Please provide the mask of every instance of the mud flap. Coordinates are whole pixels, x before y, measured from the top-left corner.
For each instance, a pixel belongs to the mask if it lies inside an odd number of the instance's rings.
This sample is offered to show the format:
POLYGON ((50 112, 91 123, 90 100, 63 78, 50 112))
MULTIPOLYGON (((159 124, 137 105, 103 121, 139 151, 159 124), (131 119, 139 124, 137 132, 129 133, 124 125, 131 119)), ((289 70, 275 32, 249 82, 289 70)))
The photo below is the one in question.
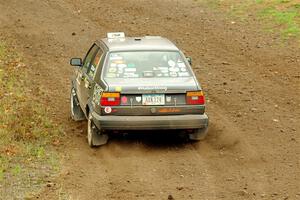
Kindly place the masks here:
POLYGON ((192 140, 198 141, 200 140, 204 140, 207 135, 208 131, 208 126, 206 126, 206 127, 198 129, 195 130, 194 133, 189 134, 189 139, 192 140))
POLYGON ((70 99, 71 109, 70 107, 71 111, 71 116, 74 121, 80 121, 85 119, 85 116, 79 104, 79 103, 76 92, 74 88, 71 89, 71 95, 70 93, 71 97, 70 99))
POLYGON ((91 114, 89 114, 88 121, 88 133, 87 137, 88 141, 90 147, 97 147, 106 144, 109 138, 108 135, 103 133, 103 131, 99 130, 95 125, 92 120, 93 120, 91 114))
POLYGON ((108 135, 106 134, 101 134, 95 133, 92 139, 93 146, 100 146, 106 144, 108 140, 108 135))

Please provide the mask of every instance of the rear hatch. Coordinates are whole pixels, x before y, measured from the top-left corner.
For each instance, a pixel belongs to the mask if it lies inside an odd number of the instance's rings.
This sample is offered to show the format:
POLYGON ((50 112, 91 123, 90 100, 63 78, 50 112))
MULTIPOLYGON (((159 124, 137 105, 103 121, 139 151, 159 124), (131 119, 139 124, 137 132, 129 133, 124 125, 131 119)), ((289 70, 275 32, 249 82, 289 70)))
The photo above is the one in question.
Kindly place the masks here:
POLYGON ((112 107, 112 111, 108 113, 102 107, 102 114, 105 115, 169 115, 192 114, 200 114, 204 113, 204 105, 187 105, 186 98, 186 93, 189 91, 197 91, 202 90, 193 77, 184 77, 180 78, 149 78, 129 79, 110 78, 104 79, 109 87, 109 92, 120 92, 120 105, 112 107))

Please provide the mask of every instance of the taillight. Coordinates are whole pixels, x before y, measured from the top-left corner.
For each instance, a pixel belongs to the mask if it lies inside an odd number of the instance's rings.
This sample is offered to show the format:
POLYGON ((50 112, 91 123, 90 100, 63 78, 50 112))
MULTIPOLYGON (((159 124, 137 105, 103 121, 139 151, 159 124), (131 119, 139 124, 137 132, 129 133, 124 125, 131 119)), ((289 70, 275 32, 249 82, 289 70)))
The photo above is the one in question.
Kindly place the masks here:
POLYGON ((103 106, 116 106, 120 105, 120 93, 113 93, 107 92, 103 92, 101 96, 101 99, 100 104, 103 106))
POLYGON ((187 92, 186 95, 186 103, 192 105, 203 105, 205 104, 205 100, 204 95, 202 91, 195 91, 191 92, 187 92))

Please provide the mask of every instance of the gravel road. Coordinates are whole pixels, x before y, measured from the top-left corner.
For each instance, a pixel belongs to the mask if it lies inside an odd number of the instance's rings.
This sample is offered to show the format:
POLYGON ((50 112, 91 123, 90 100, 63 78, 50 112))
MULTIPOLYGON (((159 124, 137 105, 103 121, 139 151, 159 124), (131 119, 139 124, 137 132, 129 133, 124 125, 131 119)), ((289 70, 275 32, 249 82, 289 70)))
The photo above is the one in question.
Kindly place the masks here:
POLYGON ((233 23, 229 17, 199 2, 191 0, 166 0, 162 1, 130 0, 119 1, 115 0, 46 0, 42 1, 26 0, 0 0, 0 36, 12 44, 17 51, 22 53, 28 66, 32 66, 30 72, 34 87, 43 88, 45 95, 41 100, 52 107, 53 119, 66 127, 65 143, 59 150, 62 156, 62 171, 56 181, 56 187, 47 188, 40 194, 40 199, 57 199, 62 196, 71 199, 225 199, 231 200, 246 199, 300 199, 300 148, 299 144, 300 116, 300 54, 299 47, 292 43, 283 46, 278 36, 259 31, 259 22, 251 20, 242 23, 233 23), (140 133, 113 137, 106 146, 96 149, 89 149, 86 140, 86 122, 76 123, 71 120, 69 114, 69 101, 70 79, 73 74, 73 68, 67 64, 71 57, 83 56, 93 41, 103 37, 110 31, 124 31, 128 36, 157 35, 165 36, 175 42, 189 56, 193 57, 193 67, 205 91, 210 122, 210 128, 207 140, 197 143, 193 143, 165 136, 165 132, 154 131, 150 134, 140 133))

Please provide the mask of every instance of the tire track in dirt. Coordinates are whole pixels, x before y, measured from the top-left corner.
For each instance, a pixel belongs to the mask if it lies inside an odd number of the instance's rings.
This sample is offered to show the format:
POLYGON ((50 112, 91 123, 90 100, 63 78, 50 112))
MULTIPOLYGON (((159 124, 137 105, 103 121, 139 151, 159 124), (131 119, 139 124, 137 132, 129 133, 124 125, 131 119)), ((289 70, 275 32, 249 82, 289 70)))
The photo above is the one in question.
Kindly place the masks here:
POLYGON ((170 194, 180 199, 186 199, 190 196, 195 198, 200 194, 204 194, 210 190, 209 196, 214 197, 214 192, 213 185, 208 183, 213 181, 207 170, 207 165, 200 160, 193 148, 181 144, 177 146, 164 143, 160 148, 154 144, 149 146, 144 144, 144 138, 141 142, 137 142, 135 138, 133 141, 123 141, 114 140, 107 146, 98 150, 91 150, 85 151, 79 150, 78 154, 86 157, 76 156, 81 162, 74 161, 74 168, 82 167, 82 162, 85 161, 85 166, 94 169, 92 170, 83 171, 85 178, 80 178, 75 182, 82 184, 72 196, 81 199, 85 198, 89 199, 96 195, 100 199, 130 199, 134 198, 141 199, 151 199, 166 198, 170 194), (204 184, 205 182, 209 185, 195 188, 199 180, 200 176, 204 184), (86 188, 95 188, 88 193, 85 192, 86 188), (189 154, 192 154, 194 158, 190 158, 189 154), (184 147, 185 151, 180 150, 184 147))
MULTIPOLYGON (((286 144, 293 138, 297 141, 289 144, 299 156, 299 140, 292 129, 299 130, 295 120, 291 122, 287 117, 298 118, 290 113, 284 113, 284 107, 280 112, 287 116, 282 119, 285 126, 274 126, 269 121, 277 110, 273 107, 281 102, 271 98, 287 89, 290 90, 298 85, 297 79, 291 79, 290 71, 285 68, 285 72, 293 83, 282 87, 274 81, 273 73, 261 67, 272 63, 287 64, 290 70, 297 70, 294 63, 288 63, 289 57, 282 61, 282 55, 276 59, 276 54, 268 48, 263 49, 264 57, 252 52, 256 41, 245 32, 234 32, 242 27, 236 27, 229 31, 223 28, 226 20, 190 1, 167 1, 163 2, 153 1, 126 1, 121 4, 117 1, 79 1, 62 1, 58 0, 38 2, 27 0, 21 2, 17 1, 1 2, 0 8, 7 11, 0 15, 4 21, 3 33, 12 38, 18 46, 22 47, 28 63, 32 64, 33 69, 32 76, 35 81, 35 87, 41 86, 46 89, 45 103, 52 105, 56 120, 66 124, 68 141, 65 146, 66 150, 62 173, 58 182, 60 189, 46 191, 45 198, 54 197, 61 189, 75 199, 90 199, 96 196, 103 199, 166 199, 170 193, 177 199, 198 199, 201 195, 208 199, 250 199, 256 195, 266 194, 271 195, 276 190, 279 195, 289 194, 294 195, 298 188, 295 183, 300 180, 287 177, 283 172, 288 170, 290 174, 299 174, 298 162, 294 158, 295 154, 284 147, 270 158, 274 145, 279 143, 286 144), (129 35, 162 35, 170 38, 194 58, 195 68, 210 100, 208 109, 212 122, 208 140, 197 144, 181 143, 165 138, 159 139, 145 136, 126 139, 115 138, 106 146, 96 150, 89 149, 85 141, 85 123, 77 124, 69 120, 68 106, 69 79, 73 70, 67 66, 69 57, 82 55, 94 39, 104 36, 107 31, 113 31, 117 29, 126 31, 129 35), (290 135, 267 139, 282 127, 290 135), (284 154, 293 164, 292 170, 285 162, 280 162, 284 154), (243 35, 249 36, 249 44, 243 43, 243 35), (241 48, 245 49, 245 55, 240 55, 241 48), (257 110, 248 112, 255 105, 257 110), (284 168, 273 167, 275 163, 284 168), (273 184, 274 177, 280 180, 273 184), (270 61, 263 61, 266 56, 270 61), (72 31, 77 34, 72 37, 72 31), (282 187, 286 182, 288 187, 282 187)), ((289 108, 297 104, 297 90, 295 95, 290 94, 291 104, 286 106, 289 108)), ((297 59, 291 50, 291 57, 297 59)), ((268 67, 274 71, 278 68, 268 67)), ((279 76, 279 81, 285 81, 279 76)))

